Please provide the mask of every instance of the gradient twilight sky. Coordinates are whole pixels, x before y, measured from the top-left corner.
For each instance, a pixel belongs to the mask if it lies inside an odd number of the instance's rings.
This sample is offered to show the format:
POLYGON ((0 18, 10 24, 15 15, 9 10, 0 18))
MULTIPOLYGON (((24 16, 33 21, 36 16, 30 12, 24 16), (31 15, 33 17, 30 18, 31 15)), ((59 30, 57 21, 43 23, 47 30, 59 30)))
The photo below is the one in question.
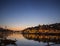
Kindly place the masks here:
POLYGON ((59 23, 60 21, 60 0, 0 0, 0 26, 8 26, 8 28, 10 28, 14 29, 12 28, 17 29, 15 28, 20 29, 22 29, 26 27, 27 27, 31 26, 29 27, 41 24, 46 24, 55 23, 59 23))

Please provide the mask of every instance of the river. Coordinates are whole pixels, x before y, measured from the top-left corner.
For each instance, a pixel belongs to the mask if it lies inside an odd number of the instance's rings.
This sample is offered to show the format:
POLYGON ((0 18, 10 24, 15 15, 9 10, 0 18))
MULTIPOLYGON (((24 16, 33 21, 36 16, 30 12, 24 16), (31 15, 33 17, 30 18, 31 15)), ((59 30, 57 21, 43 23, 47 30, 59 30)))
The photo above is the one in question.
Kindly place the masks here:
POLYGON ((26 34, 14 33, 7 33, 3 34, 5 33, 0 33, 0 46, 60 46, 60 36, 52 35, 45 35, 33 34, 26 34))

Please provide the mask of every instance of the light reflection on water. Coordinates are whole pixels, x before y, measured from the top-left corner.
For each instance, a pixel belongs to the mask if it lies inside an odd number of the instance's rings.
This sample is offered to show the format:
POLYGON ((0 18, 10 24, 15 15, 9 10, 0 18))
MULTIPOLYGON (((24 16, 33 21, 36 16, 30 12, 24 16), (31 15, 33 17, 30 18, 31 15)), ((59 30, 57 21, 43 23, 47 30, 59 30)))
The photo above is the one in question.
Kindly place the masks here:
MULTIPOLYGON (((0 42, 0 46, 55 46, 56 45, 58 46, 58 45, 60 46, 60 36, 51 36, 51 35, 49 35, 47 36, 47 35, 39 35, 39 34, 2 33, 4 34, 0 33, 0 39, 6 39, 5 41, 9 41, 9 43, 7 43, 3 41, 3 42, 0 42), (17 40, 15 42, 12 42, 13 40, 17 40), (10 39, 11 39, 11 40, 10 39), (10 40, 10 41, 9 40, 10 40), (3 45, 4 44, 4 45, 3 45)), ((1 40, 0 40, 1 41, 1 40)))

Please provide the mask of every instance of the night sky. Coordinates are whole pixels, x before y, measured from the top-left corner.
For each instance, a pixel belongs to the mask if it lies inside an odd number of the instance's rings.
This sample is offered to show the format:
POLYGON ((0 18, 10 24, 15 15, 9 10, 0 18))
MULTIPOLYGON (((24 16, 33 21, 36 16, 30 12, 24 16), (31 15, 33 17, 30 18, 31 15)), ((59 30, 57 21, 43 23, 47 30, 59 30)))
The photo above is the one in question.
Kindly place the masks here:
POLYGON ((17 29, 15 28, 19 29, 22 29, 28 27, 35 26, 41 24, 45 24, 58 23, 60 22, 60 1, 58 0, 0 0, 0 26, 4 26, 2 27, 7 26, 8 26, 8 28, 14 29, 12 28, 17 29))

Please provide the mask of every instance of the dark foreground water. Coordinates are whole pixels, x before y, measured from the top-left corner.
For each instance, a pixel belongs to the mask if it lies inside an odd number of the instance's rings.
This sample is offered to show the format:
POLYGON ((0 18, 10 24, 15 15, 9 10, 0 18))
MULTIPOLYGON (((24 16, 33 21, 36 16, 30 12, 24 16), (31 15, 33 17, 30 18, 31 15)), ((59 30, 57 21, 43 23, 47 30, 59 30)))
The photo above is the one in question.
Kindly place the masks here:
POLYGON ((55 36, 49 35, 45 35, 33 34, 26 34, 14 33, 0 33, 0 46, 60 46, 60 36, 56 36, 55 34, 55 36))

